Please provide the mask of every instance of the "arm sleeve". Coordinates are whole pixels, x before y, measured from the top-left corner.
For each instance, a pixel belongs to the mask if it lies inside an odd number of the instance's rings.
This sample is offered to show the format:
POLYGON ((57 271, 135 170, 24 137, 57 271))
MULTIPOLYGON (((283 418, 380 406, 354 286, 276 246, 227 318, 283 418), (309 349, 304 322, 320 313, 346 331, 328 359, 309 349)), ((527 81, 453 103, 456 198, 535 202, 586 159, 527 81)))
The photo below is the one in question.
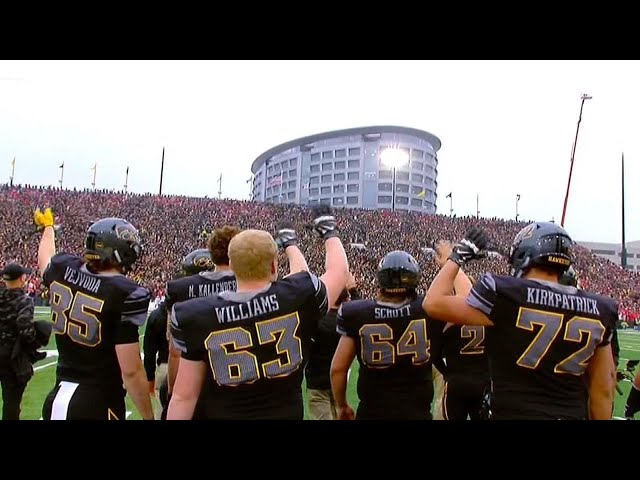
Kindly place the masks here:
POLYGON ((116 323, 116 344, 126 344, 139 342, 139 327, 143 325, 146 321, 150 299, 150 294, 148 290, 143 287, 137 287, 134 291, 129 294, 124 301, 122 310, 121 321, 116 323))
POLYGON ((495 280, 491 274, 485 274, 480 279, 472 288, 467 298, 467 304, 476 309, 481 311, 490 318, 494 308, 497 298, 497 292, 495 280))
POLYGON ((353 324, 350 320, 349 310, 348 307, 345 310, 345 303, 339 307, 337 314, 336 323, 336 331, 341 335, 345 335, 353 338, 357 338, 357 332, 353 324))
POLYGON ((320 316, 326 315, 328 311, 328 300, 326 287, 322 280, 314 274, 309 272, 302 272, 310 276, 311 282, 313 286, 313 297, 316 304, 318 308, 320 316))
POLYGON ((48 287, 49 287, 56 277, 56 275, 61 266, 65 264, 74 259, 75 258, 71 255, 63 253, 59 253, 52 256, 48 265, 43 273, 43 284, 48 287))
POLYGON ((201 361, 206 353, 206 348, 203 342, 192 341, 197 337, 197 333, 192 330, 197 327, 194 316, 194 312, 190 311, 181 302, 173 306, 172 310, 170 327, 171 335, 171 340, 175 348, 181 352, 181 357, 194 361, 201 361))
POLYGON ((36 343, 36 335, 35 326, 33 322, 34 314, 34 303, 30 296, 24 295, 21 300, 16 320, 16 325, 20 336, 23 342, 28 345, 32 345, 36 343))

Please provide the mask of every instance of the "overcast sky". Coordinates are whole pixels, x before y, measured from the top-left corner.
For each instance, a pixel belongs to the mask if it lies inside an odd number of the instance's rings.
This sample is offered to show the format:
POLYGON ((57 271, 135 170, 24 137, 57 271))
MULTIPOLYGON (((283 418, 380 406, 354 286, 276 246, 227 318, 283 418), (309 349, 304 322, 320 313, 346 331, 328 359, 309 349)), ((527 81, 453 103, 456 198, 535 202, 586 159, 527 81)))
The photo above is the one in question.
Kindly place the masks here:
POLYGON ((626 160, 627 240, 640 240, 640 189, 634 188, 640 175, 640 99, 634 92, 640 82, 640 62, 636 61, 60 61, 1 61, 0 66, 0 180, 10 179, 12 158, 16 158, 15 182, 57 186, 60 164, 65 161, 64 186, 91 187, 93 165, 97 162, 97 188, 122 188, 126 167, 130 165, 129 190, 139 192, 158 192, 162 148, 166 146, 164 193, 217 196, 217 179, 222 172, 222 192, 225 197, 248 199, 251 162, 262 152, 282 142, 323 131, 371 125, 397 125, 427 130, 440 138, 438 190, 438 213, 449 213, 449 200, 444 197, 452 190, 455 214, 476 214, 476 194, 479 194, 481 216, 515 217, 515 195, 520 194, 521 219, 560 221, 582 92, 594 96, 584 106, 565 227, 576 240, 619 242, 621 237, 620 157, 624 150, 626 160))

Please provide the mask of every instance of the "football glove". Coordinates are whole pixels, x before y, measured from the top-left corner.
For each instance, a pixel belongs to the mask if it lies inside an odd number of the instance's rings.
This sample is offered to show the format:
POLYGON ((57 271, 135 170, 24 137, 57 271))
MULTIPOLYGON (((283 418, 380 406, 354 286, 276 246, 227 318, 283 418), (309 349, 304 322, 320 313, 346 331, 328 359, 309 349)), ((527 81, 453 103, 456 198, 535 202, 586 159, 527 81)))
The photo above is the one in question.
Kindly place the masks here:
POLYGON ((278 227, 277 235, 275 239, 276 243, 280 249, 286 250, 289 246, 293 246, 297 245, 298 240, 296 232, 292 223, 290 222, 282 222, 278 227))
POLYGON ((483 230, 476 228, 472 228, 459 243, 454 246, 450 255, 449 259, 453 261, 461 267, 463 267, 468 261, 483 257, 485 253, 481 251, 486 248, 488 241, 487 237, 483 230))
POLYGON ((314 219, 309 228, 317 232, 323 240, 338 236, 337 222, 330 206, 326 205, 320 205, 312 208, 312 214, 314 219))
POLYGON ((51 208, 47 208, 44 212, 41 212, 40 209, 36 209, 34 213, 34 222, 38 228, 42 228, 43 229, 47 227, 54 227, 54 216, 51 208))

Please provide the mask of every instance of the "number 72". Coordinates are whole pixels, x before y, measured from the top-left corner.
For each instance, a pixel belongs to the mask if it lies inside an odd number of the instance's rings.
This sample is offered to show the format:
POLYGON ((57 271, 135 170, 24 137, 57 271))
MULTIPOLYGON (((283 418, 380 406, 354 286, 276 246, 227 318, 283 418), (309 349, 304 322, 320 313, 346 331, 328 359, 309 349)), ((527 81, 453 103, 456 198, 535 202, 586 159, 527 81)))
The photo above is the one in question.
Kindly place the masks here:
MULTIPOLYGON (((533 332, 535 326, 541 327, 528 347, 516 362, 519 366, 530 369, 536 369, 541 361, 545 356, 562 328, 564 315, 557 313, 548 312, 521 307, 518 316, 516 327, 533 332)), ((575 316, 565 323, 563 339, 565 341, 580 343, 584 341, 584 345, 574 353, 554 366, 554 372, 580 375, 584 373, 587 362, 594 353, 597 345, 602 342, 606 328, 599 320, 575 316)))

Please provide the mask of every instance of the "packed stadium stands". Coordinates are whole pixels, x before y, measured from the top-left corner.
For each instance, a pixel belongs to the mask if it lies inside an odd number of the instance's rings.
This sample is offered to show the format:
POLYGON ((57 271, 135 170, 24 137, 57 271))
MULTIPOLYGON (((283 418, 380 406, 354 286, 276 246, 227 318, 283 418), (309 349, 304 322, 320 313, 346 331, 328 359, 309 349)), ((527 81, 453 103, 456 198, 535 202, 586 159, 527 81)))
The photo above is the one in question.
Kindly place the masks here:
MULTIPOLYGON (((33 210, 37 207, 53 207, 59 227, 57 237, 58 251, 81 252, 86 228, 96 219, 109 216, 125 218, 139 229, 145 243, 145 255, 133 273, 134 277, 148 287, 157 298, 163 296, 166 282, 177 274, 180 260, 193 249, 205 246, 208 231, 224 224, 235 224, 244 229, 257 228, 274 232, 278 223, 284 219, 293 221, 299 232, 301 247, 312 270, 321 273, 324 269, 322 244, 303 227, 310 219, 306 209, 298 206, 265 204, 234 200, 131 194, 119 192, 79 190, 3 185, 0 189, 0 215, 4 221, 0 233, 0 266, 11 261, 17 261, 35 268, 39 238, 33 223, 33 210)), ((423 269, 422 288, 426 288, 438 270, 431 258, 430 249, 438 239, 458 240, 468 228, 479 224, 491 234, 492 249, 503 255, 508 255, 511 240, 524 223, 494 218, 456 217, 395 212, 342 209, 336 213, 345 245, 354 244, 347 251, 351 269, 365 296, 372 295, 375 288, 375 267, 384 254, 391 250, 404 249, 416 257, 423 269)), ((624 270, 610 262, 597 257, 585 249, 576 247, 576 264, 582 287, 598 293, 609 295, 621 301, 621 316, 632 324, 637 321, 639 307, 640 275, 624 270)), ((498 257, 475 262, 470 273, 476 277, 485 271, 501 274, 509 273, 506 259, 498 257)), ((38 279, 35 275, 29 283, 29 293, 42 299, 43 292, 38 279)), ((283 255, 281 269, 285 267, 283 255)))

